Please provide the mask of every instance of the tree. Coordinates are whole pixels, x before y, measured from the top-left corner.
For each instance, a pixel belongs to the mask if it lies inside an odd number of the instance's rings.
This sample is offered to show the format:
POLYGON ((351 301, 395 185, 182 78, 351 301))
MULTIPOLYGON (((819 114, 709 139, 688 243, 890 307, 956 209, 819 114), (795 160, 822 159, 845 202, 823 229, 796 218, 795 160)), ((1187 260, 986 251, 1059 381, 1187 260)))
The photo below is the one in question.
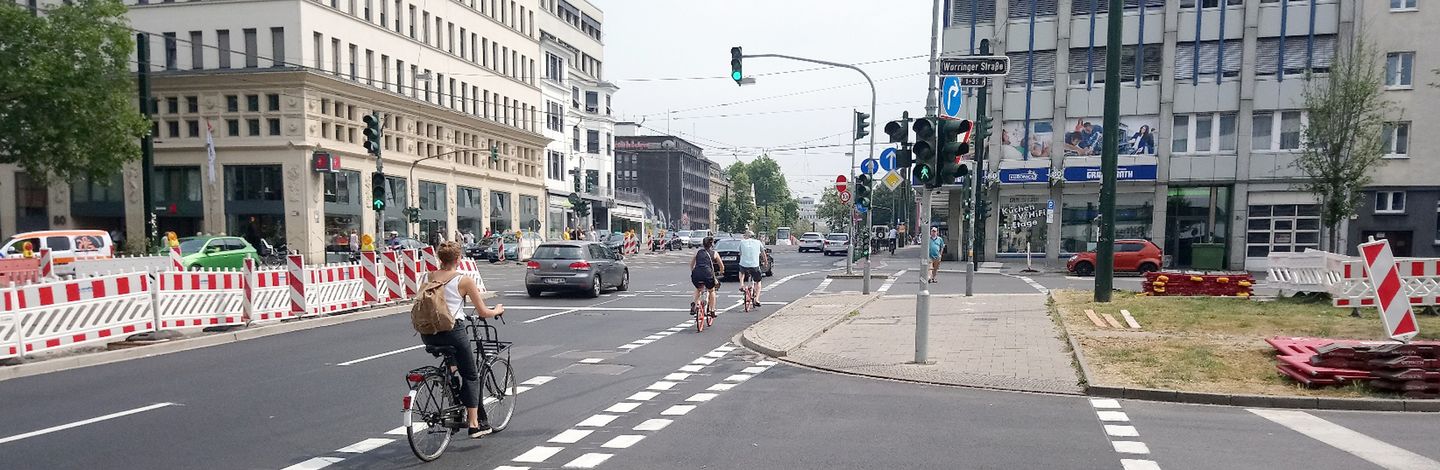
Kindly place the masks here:
POLYGON ((764 225, 756 228, 758 232, 770 234, 778 226, 792 226, 798 218, 798 204, 791 195, 787 182, 778 163, 767 155, 762 155, 746 165, 744 169, 753 185, 755 194, 755 203, 766 217, 764 225))
POLYGON ((742 231, 751 226, 756 214, 756 205, 753 196, 750 178, 743 162, 736 162, 726 169, 731 184, 729 195, 735 210, 734 227, 736 231, 742 231))
POLYGON ((822 195, 820 203, 816 210, 816 217, 827 225, 831 231, 842 230, 847 227, 850 221, 851 211, 850 206, 841 202, 838 192, 832 188, 827 188, 822 195))
POLYGON ((723 194, 718 202, 716 218, 720 230, 726 232, 734 232, 738 231, 736 223, 736 208, 734 203, 729 194, 723 194))
POLYGON ((31 177, 44 181, 56 178, 72 181, 84 178, 104 179, 120 171, 123 164, 141 157, 138 140, 150 131, 150 124, 135 107, 135 82, 127 65, 136 46, 125 18, 126 7, 118 0, 78 0, 67 5, 53 4, 37 15, 13 3, 0 7, 0 31, 12 31, 0 36, 0 134, 0 164, 17 164, 31 177))
POLYGON ((1320 205, 1321 222, 1328 231, 1328 250, 1335 251, 1339 241, 1339 224, 1355 214, 1363 198, 1363 190, 1372 180, 1372 170, 1383 162, 1383 133, 1388 103, 1382 92, 1383 77, 1377 66, 1376 52, 1363 37, 1357 37, 1352 48, 1337 55, 1326 80, 1307 76, 1307 84, 1303 93, 1304 105, 1308 113, 1308 125, 1303 131, 1303 146, 1294 165, 1306 178, 1297 186, 1315 195, 1320 205))

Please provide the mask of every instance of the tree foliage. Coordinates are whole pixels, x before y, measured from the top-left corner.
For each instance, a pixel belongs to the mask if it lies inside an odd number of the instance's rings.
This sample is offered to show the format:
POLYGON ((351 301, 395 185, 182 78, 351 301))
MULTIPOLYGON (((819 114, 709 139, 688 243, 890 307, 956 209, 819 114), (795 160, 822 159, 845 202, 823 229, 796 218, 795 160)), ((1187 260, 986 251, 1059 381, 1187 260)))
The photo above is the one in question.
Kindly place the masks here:
POLYGON ((842 203, 840 199, 839 194, 834 188, 826 188, 822 194, 820 203, 816 209, 816 218, 824 222, 828 227, 830 231, 845 230, 849 223, 851 210, 849 205, 842 203))
POLYGON ((1387 102, 1382 93, 1383 77, 1377 65, 1376 52, 1363 37, 1357 37, 1352 48, 1337 56, 1325 80, 1310 76, 1303 94, 1304 106, 1308 113, 1308 124, 1303 133, 1304 144, 1294 165, 1305 177, 1299 188, 1315 195, 1320 205, 1321 222, 1329 230, 1328 249, 1334 250, 1339 238, 1338 224, 1356 213, 1363 199, 1363 189, 1372 182, 1372 170, 1382 163, 1387 102))
POLYGON ((754 219, 756 211, 756 207, 749 175, 743 162, 736 162, 726 169, 730 182, 729 198, 734 207, 733 231, 741 231, 750 226, 754 219))
POLYGON ((721 196, 718 202, 717 215, 716 213, 717 224, 720 230, 726 232, 734 232, 738 231, 736 223, 736 206, 728 193, 721 196))
POLYGON ((54 4, 38 14, 12 3, 0 7, 0 31, 10 32, 0 35, 0 118, 0 163, 20 165, 30 177, 42 180, 58 179, 105 178, 121 170, 123 163, 140 158, 139 140, 151 127, 135 106, 135 82, 127 64, 136 45, 125 18, 126 7, 117 0, 77 0, 68 5, 54 4))
POLYGON ((754 187, 754 201, 758 210, 756 217, 765 216, 764 223, 756 226, 757 233, 773 234, 775 228, 782 226, 793 226, 799 217, 798 204, 791 195, 788 184, 778 163, 767 155, 762 155, 745 165, 744 169, 754 187))

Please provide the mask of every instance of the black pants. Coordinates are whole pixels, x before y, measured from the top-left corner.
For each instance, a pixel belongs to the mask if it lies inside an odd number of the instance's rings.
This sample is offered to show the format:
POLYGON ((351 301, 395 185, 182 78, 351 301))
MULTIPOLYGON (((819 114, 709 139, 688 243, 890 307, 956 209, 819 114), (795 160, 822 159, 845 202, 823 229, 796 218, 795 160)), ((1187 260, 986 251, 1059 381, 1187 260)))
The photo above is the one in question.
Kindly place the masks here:
MULTIPOLYGON (((456 352, 454 359, 461 379, 460 400, 462 404, 468 408, 479 408, 481 388, 478 368, 476 363, 472 344, 465 321, 457 319, 454 329, 432 335, 421 335, 421 340, 425 345, 436 346, 449 346, 454 348, 456 352)), ((484 421, 488 420, 484 409, 480 406, 479 413, 479 420, 484 421)))

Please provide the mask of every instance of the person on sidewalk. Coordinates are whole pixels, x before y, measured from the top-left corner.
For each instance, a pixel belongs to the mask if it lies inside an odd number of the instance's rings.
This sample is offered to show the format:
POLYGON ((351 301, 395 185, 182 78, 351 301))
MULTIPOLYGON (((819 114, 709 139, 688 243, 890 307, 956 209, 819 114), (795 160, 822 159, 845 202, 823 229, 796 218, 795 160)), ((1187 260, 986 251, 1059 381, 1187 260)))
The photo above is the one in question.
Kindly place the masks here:
POLYGON ((760 241, 755 239, 753 231, 747 230, 744 234, 740 246, 739 262, 740 286, 742 293, 747 286, 753 284, 752 299, 752 306, 756 307, 760 306, 759 296, 762 289, 761 282, 762 277, 761 266, 761 257, 765 248, 760 241))
POLYGON ((929 283, 935 283, 940 265, 941 261, 941 255, 945 246, 945 241, 940 235, 937 227, 931 227, 930 239, 928 256, 931 264, 929 279, 929 283))

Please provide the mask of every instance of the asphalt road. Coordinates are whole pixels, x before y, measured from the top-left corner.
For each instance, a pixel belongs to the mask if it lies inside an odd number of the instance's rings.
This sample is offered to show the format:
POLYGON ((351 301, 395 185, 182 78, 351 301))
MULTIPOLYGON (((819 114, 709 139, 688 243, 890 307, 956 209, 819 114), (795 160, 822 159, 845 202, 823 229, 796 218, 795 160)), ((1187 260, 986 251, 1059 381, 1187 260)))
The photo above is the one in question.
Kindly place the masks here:
MULTIPOLYGON (((860 290, 859 280, 825 280, 825 275, 844 268, 841 258, 781 251, 760 312, 726 311, 713 328, 698 334, 687 324, 686 252, 631 257, 631 290, 589 299, 577 296, 525 297, 522 265, 483 265, 487 284, 510 309, 501 336, 516 343, 512 356, 518 380, 530 387, 520 394, 511 428, 477 441, 458 436, 441 460, 421 465, 398 434, 405 371, 435 361, 422 352, 403 314, 165 355, 0 382, 0 468, 236 468, 601 468, 624 469, 731 468, 1075 468, 1304 468, 1309 469, 1440 468, 1439 418, 1416 414, 1257 410, 989 391, 894 382, 828 374, 772 361, 729 343, 736 332, 786 303, 815 291, 860 290)), ((892 283, 877 278, 871 286, 896 296, 915 292, 917 260, 876 258, 876 273, 908 272, 892 283)), ((1034 287, 1017 277, 985 273, 976 277, 976 292, 1023 292, 1034 287)), ((963 275, 944 274, 933 292, 963 292, 963 275)), ((725 284, 721 308, 738 303, 733 284, 725 284)))

